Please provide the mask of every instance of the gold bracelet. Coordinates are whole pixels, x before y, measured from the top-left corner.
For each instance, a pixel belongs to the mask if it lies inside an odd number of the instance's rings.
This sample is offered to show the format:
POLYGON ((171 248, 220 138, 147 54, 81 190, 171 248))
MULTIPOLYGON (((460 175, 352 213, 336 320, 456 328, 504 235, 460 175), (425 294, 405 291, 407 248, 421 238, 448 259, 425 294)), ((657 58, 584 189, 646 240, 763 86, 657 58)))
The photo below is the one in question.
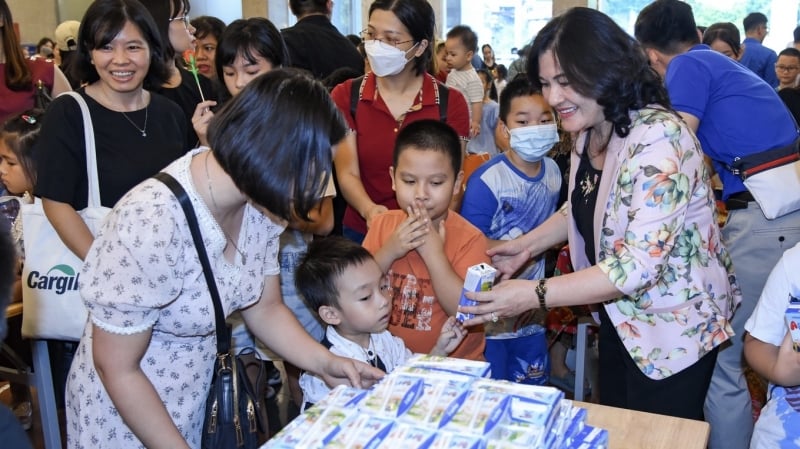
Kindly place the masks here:
POLYGON ((547 278, 542 278, 544 279, 540 279, 536 287, 535 286, 535 291, 538 297, 539 304, 539 308, 543 310, 548 310, 545 297, 547 292, 547 288, 546 284, 547 278))

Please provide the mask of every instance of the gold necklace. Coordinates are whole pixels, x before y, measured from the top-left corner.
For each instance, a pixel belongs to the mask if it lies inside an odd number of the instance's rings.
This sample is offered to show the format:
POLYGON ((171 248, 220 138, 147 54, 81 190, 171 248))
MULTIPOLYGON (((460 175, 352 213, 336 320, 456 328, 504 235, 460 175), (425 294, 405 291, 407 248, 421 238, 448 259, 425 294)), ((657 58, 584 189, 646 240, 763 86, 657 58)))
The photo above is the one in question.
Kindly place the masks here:
MULTIPOLYGON (((211 178, 209 173, 208 160, 211 152, 210 150, 206 152, 205 162, 205 169, 207 180, 207 186, 208 190, 213 206, 215 210, 219 211, 219 208, 215 200, 212 187, 211 178)), ((231 237, 224 229, 221 224, 218 226, 227 240, 234 248, 241 257, 243 266, 247 264, 246 254, 242 251, 239 248, 231 237)))

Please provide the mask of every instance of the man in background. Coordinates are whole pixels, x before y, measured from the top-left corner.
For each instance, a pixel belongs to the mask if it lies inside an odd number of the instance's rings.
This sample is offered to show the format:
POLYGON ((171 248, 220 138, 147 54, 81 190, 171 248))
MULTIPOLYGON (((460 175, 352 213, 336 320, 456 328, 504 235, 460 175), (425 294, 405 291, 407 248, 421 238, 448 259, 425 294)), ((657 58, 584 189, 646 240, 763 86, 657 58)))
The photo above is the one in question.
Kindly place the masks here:
POLYGON ((347 67, 359 73, 364 73, 364 60, 354 45, 332 25, 331 20, 333 4, 332 0, 289 0, 290 11, 297 17, 297 23, 293 26, 285 29, 281 32, 289 53, 291 66, 307 70, 312 73, 315 78, 322 80, 338 68, 347 67))
POLYGON ((777 88, 779 83, 774 68, 778 58, 776 52, 762 45, 762 43, 768 33, 767 17, 758 11, 747 15, 743 21, 744 28, 746 37, 743 42, 745 49, 743 56, 739 62, 750 69, 774 88, 777 88))

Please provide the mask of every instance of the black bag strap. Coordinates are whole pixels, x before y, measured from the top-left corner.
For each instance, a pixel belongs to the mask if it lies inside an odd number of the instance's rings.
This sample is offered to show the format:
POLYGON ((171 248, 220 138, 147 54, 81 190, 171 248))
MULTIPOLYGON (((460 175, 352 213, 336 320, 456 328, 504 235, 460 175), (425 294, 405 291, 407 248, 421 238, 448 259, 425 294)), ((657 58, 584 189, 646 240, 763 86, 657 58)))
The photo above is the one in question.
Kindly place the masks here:
POLYGON ((361 86, 365 75, 359 77, 352 80, 351 87, 351 95, 350 110, 350 114, 354 122, 356 121, 356 112, 357 106, 360 98, 360 94, 361 86))
MULTIPOLYGON (((435 81, 435 85, 437 89, 437 94, 440 117, 440 122, 447 122, 447 114, 449 94, 449 88, 445 86, 438 81, 435 81)), ((361 95, 361 87, 364 79, 364 75, 352 80, 351 87, 350 114, 354 122, 356 121, 356 111, 361 95)))
POLYGON ((198 255, 214 306, 217 340, 217 354, 229 354, 231 343, 231 336, 225 321, 220 297, 203 240, 194 210, 187 193, 180 183, 172 176, 164 172, 160 172, 152 176, 166 185, 173 193, 180 203, 186 217, 198 255))

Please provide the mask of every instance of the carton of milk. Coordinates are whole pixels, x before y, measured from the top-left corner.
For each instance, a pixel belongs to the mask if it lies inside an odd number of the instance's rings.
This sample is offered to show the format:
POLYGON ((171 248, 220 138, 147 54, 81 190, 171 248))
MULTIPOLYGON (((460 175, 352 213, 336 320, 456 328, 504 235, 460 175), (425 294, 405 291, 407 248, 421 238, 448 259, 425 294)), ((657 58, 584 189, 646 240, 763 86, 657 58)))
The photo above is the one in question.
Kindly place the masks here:
MULTIPOLYGON (((461 295, 459 305, 464 306, 470 306, 478 304, 476 301, 470 300, 465 297, 464 293, 468 292, 487 291, 492 289, 497 270, 487 264, 482 263, 468 268, 465 278, 461 295)), ((455 318, 460 322, 473 318, 475 314, 469 314, 458 311, 455 318)))

